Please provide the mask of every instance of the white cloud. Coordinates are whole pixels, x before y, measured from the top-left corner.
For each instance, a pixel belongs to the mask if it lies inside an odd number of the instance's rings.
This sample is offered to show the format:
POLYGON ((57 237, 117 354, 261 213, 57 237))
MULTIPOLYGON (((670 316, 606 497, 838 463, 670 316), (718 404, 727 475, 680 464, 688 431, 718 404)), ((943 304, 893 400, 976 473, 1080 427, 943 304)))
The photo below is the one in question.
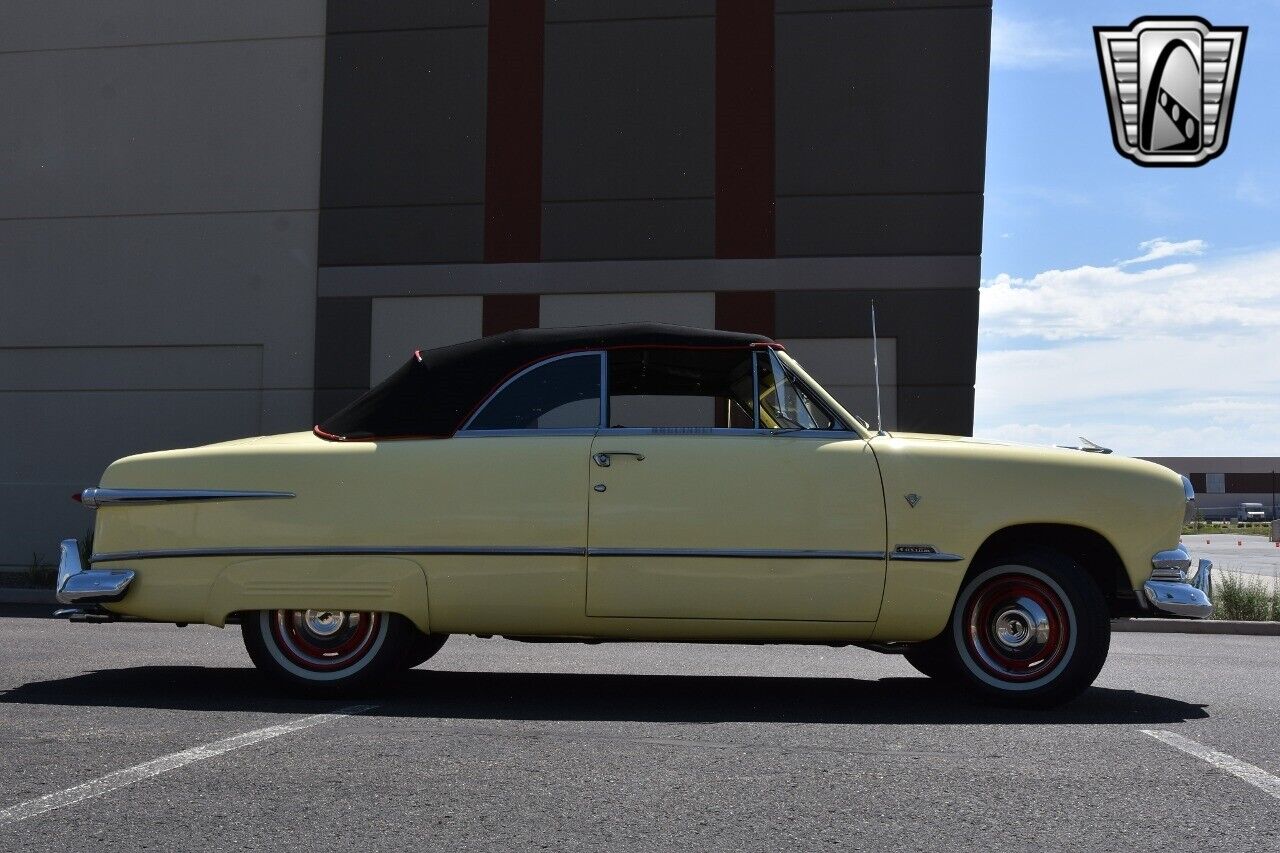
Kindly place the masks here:
MULTIPOLYGON (((1179 262, 1132 272, 1120 264, 1045 271, 1027 280, 1003 274, 982 283, 975 432, 985 436, 1037 443, 1073 443, 1080 434, 1129 455, 1280 455, 1280 249, 1222 260, 1211 258, 1201 265, 1179 262)), ((1174 244, 1161 240, 1141 244, 1146 254, 1163 258, 1205 250, 1200 240, 1174 244)))
POLYGON ((997 12, 993 15, 991 38, 991 66, 998 69, 1021 69, 1049 67, 1073 63, 1089 55, 1081 46, 1079 34, 1070 30, 1061 22, 1035 22, 1011 19, 997 12))
POLYGON ((1119 262, 1121 266, 1150 262, 1176 256, 1187 255, 1201 255, 1206 247, 1205 241, 1198 239, 1194 239, 1178 242, 1170 242, 1165 238, 1161 237, 1139 243, 1139 248, 1145 250, 1143 254, 1137 257, 1119 262))
MULTIPOLYGON (((1048 270, 1026 279, 1002 273, 983 282, 981 334, 990 343, 1005 338, 1056 341, 1111 338, 1147 338, 1156 330, 1189 334, 1207 330, 1259 336, 1267 329, 1280 334, 1280 249, 1203 266, 1181 262, 1131 271, 1128 260, 1107 266, 1084 266, 1067 270, 1048 270)), ((1132 263, 1151 256, 1165 258, 1191 250, 1163 249, 1156 245, 1202 249, 1203 241, 1192 240, 1172 245, 1163 240, 1143 243, 1147 254, 1132 263)))

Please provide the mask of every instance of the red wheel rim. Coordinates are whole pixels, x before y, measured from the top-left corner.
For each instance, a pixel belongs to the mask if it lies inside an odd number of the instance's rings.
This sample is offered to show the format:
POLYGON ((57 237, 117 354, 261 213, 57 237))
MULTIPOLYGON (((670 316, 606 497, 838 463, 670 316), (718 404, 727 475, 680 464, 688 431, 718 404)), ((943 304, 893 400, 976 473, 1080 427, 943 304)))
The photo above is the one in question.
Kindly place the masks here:
POLYGON ((1058 591, 1048 583, 1031 575, 1012 572, 995 576, 981 585, 970 597, 964 609, 965 643, 973 659, 985 671, 999 680, 1016 683, 1032 681, 1052 672, 1061 662, 1071 643, 1071 623, 1066 605, 1058 591))
POLYGON ((279 649, 288 659, 301 668, 315 672, 334 672, 357 664, 373 649, 381 618, 380 613, 313 610, 276 610, 271 615, 270 623, 272 638, 279 649))

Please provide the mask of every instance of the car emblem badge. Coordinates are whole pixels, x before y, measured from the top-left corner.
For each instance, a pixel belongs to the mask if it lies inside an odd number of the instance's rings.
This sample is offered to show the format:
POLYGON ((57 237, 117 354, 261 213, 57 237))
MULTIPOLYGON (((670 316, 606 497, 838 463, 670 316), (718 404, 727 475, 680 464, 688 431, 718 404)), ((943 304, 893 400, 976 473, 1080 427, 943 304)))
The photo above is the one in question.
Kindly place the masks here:
POLYGON ((1094 27, 1096 45, 1115 147, 1121 155, 1142 166, 1199 166, 1225 151, 1248 27, 1215 27, 1199 17, 1141 17, 1127 27, 1094 27))
POLYGON ((910 493, 903 496, 911 508, 915 508, 921 499, 921 496, 915 493, 910 493))

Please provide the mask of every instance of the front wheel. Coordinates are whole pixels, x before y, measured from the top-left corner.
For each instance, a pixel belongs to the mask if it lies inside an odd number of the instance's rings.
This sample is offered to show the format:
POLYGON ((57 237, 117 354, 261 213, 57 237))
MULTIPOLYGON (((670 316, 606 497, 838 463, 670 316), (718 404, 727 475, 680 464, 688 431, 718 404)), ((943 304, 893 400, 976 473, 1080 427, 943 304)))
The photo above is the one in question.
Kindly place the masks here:
POLYGON ((293 690, 315 696, 339 695, 370 687, 405 669, 408 656, 416 651, 414 641, 417 630, 405 617, 392 613, 320 610, 271 610, 246 613, 242 622, 242 635, 248 653, 257 667, 278 682, 293 690))
POLYGON ((956 681, 985 698, 1006 704, 1044 707, 1064 703, 1085 690, 1096 678, 1107 658, 1110 639, 1110 617, 1104 597, 1098 587, 1077 563, 1050 549, 1029 549, 989 562, 968 577, 956 601, 947 630, 920 649, 931 675, 956 681))

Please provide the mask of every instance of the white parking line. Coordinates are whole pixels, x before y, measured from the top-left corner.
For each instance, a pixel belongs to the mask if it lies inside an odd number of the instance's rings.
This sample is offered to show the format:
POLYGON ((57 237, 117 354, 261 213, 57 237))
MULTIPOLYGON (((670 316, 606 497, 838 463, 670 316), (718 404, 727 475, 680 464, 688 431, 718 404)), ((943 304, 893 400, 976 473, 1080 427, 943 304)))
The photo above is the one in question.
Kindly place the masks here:
POLYGON ((1203 760, 1215 767, 1229 773, 1280 800, 1280 778, 1256 766, 1238 759, 1228 754, 1213 750, 1193 740, 1166 730, 1140 730, 1145 734, 1163 742, 1193 756, 1203 760))
POLYGON ((0 810, 0 826, 16 822, 83 801, 190 764, 283 735, 331 722, 373 709, 375 705, 361 705, 344 708, 334 713, 317 714, 282 724, 246 732, 168 755, 118 771, 64 790, 46 795, 0 810))

